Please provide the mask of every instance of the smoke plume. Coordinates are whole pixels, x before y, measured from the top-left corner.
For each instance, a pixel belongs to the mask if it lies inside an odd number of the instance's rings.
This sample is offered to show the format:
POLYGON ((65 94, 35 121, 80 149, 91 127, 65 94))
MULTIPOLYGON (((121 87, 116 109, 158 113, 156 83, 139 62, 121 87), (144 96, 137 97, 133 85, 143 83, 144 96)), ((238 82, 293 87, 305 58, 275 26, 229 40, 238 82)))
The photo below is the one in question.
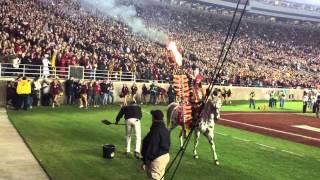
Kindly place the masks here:
POLYGON ((136 10, 134 6, 129 6, 121 5, 116 3, 116 0, 80 0, 81 6, 86 9, 93 12, 96 12, 97 10, 104 15, 111 17, 122 22, 128 26, 130 27, 133 32, 141 35, 151 40, 165 45, 168 39, 167 35, 163 32, 159 31, 155 29, 146 27, 142 19, 137 16, 137 14, 136 10))

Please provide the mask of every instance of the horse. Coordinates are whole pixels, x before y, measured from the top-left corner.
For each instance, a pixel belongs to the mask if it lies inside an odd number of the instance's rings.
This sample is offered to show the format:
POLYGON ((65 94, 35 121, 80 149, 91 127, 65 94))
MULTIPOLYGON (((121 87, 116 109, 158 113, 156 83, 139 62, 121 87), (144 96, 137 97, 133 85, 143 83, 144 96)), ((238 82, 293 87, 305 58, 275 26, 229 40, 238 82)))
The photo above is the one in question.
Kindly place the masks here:
MULTIPOLYGON (((211 148, 215 165, 219 166, 219 163, 215 147, 214 136, 214 131, 215 121, 219 119, 220 117, 220 109, 222 105, 221 99, 217 97, 215 98, 210 99, 204 104, 203 109, 200 115, 200 119, 197 119, 194 128, 195 135, 194 150, 193 149, 194 158, 197 159, 199 158, 197 151, 197 146, 198 146, 200 134, 202 134, 206 137, 208 141, 211 146, 211 148)), ((178 126, 178 122, 179 106, 181 106, 177 103, 172 103, 168 106, 167 113, 167 128, 168 128, 170 132, 178 126)), ((183 143, 183 133, 184 129, 183 127, 180 133, 180 145, 182 149, 183 143)))

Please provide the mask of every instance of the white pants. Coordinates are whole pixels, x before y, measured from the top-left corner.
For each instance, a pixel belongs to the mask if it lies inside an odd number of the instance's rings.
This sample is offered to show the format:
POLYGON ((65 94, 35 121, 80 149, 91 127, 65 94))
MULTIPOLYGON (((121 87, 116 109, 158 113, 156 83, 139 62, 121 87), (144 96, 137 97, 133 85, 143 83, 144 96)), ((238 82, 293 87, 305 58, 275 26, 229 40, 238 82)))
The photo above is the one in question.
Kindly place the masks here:
POLYGON ((136 141, 135 152, 136 152, 140 153, 141 149, 141 127, 140 120, 139 120, 135 118, 131 118, 126 120, 126 152, 130 152, 131 150, 130 146, 131 144, 131 138, 132 130, 134 129, 136 141))

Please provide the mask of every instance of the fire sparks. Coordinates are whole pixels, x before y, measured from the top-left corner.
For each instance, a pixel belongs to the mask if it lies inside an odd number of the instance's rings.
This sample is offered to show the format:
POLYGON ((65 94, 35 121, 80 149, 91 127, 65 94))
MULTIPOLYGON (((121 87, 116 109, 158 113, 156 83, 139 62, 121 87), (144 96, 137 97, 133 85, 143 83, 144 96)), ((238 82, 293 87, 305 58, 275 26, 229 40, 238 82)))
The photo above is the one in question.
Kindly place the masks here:
POLYGON ((182 56, 178 50, 175 42, 171 42, 167 45, 167 49, 171 51, 174 57, 176 63, 180 66, 182 66, 182 56))

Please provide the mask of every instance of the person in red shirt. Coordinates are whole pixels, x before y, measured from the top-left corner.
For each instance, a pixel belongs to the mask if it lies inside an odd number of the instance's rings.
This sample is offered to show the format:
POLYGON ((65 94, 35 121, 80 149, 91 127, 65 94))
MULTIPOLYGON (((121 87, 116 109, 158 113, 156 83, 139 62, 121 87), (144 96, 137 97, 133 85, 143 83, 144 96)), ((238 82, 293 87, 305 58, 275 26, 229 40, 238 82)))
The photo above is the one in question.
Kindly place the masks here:
POLYGON ((127 106, 128 105, 127 100, 128 102, 129 90, 126 84, 124 84, 121 91, 122 96, 124 99, 124 104, 122 105, 127 106))
POLYGON ((88 86, 86 82, 84 81, 82 81, 81 84, 80 100, 80 107, 78 108, 83 108, 83 107, 87 109, 88 109, 88 102, 87 98, 89 97, 87 97, 88 91, 88 86))
POLYGON ((160 87, 157 89, 159 89, 158 104, 162 103, 166 103, 166 97, 165 99, 166 90, 164 88, 160 87))
POLYGON ((60 94, 61 92, 62 94, 62 88, 60 83, 57 79, 53 81, 52 82, 50 88, 51 95, 52 99, 52 108, 55 108, 55 104, 57 106, 61 106, 60 105, 58 101, 58 98, 60 94))
POLYGON ((93 107, 99 107, 100 98, 101 90, 100 84, 96 81, 94 81, 92 86, 93 92, 93 107))
POLYGON ((131 92, 132 102, 133 100, 136 104, 137 100, 136 102, 136 96, 138 89, 135 83, 133 83, 133 85, 131 87, 131 92))
POLYGON ((61 57, 59 62, 60 70, 62 73, 63 74, 65 74, 63 75, 67 74, 66 67, 66 59, 65 55, 61 55, 63 56, 61 57))

